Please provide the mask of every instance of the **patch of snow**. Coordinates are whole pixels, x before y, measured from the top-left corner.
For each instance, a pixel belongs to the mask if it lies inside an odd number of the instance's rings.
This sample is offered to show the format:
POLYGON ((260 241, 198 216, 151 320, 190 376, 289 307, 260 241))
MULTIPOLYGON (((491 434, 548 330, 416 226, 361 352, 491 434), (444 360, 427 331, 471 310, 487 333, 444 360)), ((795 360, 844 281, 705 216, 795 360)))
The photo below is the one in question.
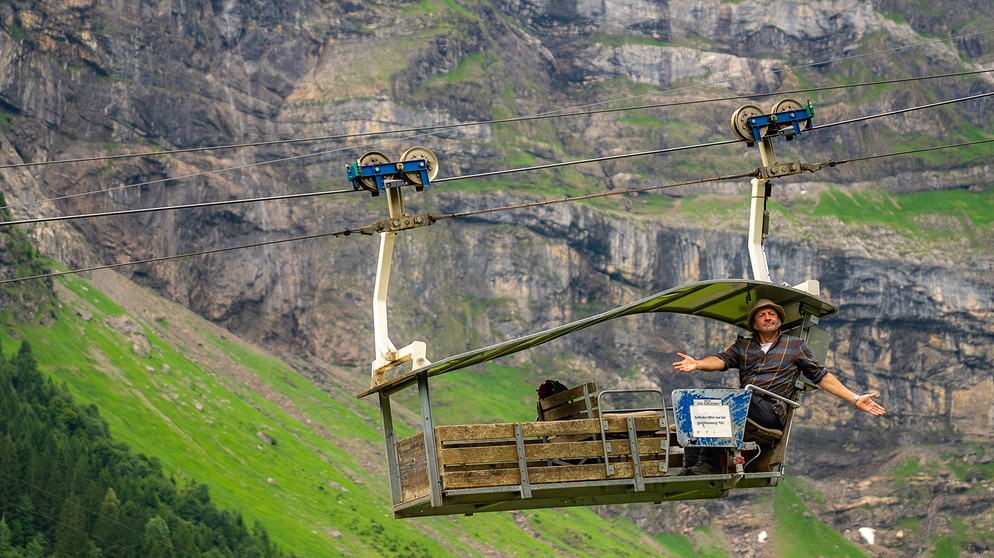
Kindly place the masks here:
POLYGON ((868 544, 873 545, 875 542, 875 529, 868 527, 862 527, 858 529, 859 534, 866 540, 868 544))

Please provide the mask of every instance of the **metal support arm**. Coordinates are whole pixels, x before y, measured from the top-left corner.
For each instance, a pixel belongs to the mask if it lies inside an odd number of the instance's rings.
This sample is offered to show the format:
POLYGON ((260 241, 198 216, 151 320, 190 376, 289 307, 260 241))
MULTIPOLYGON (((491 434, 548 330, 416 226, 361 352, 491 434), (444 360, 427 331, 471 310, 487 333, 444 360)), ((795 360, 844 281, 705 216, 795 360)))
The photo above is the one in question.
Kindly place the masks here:
MULTIPOLYGON (((411 361, 414 369, 431 364, 426 357, 426 342, 416 341, 398 350, 389 338, 387 309, 387 300, 394 242, 398 230, 390 230, 380 233, 381 237, 373 302, 374 333, 375 339, 375 353, 376 357, 371 366, 372 370, 371 388, 385 382, 385 374, 387 370, 403 363, 411 361)), ((391 220, 405 218, 401 188, 391 188, 386 191, 391 220)))
MULTIPOLYGON (((762 178, 755 178, 751 180, 752 190, 748 244, 751 265, 754 279, 762 281, 772 281, 765 251, 765 240, 768 235, 769 227, 769 217, 766 206, 771 193, 770 180, 762 178)), ((760 145, 760 150, 764 167, 768 167, 775 163, 775 155, 771 138, 764 138, 760 145)))
POLYGON ((772 282, 765 251, 765 240, 768 234, 769 226, 766 204, 770 194, 770 185, 768 180, 754 178, 751 182, 752 188, 749 231, 748 238, 748 246, 753 277, 756 280, 772 282))

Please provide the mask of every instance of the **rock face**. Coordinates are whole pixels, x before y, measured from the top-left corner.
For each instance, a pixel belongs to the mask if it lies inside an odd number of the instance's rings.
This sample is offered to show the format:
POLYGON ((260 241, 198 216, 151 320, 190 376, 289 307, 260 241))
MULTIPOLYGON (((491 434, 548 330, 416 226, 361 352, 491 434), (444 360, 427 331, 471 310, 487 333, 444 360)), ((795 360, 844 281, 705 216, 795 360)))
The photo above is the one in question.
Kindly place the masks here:
MULTIPOLYGON (((151 2, 12 0, 0 6, 0 181, 14 219, 27 219, 327 191, 327 196, 36 223, 28 231, 43 253, 73 268, 153 260, 120 268, 132 278, 243 336, 306 360, 352 365, 364 375, 372 356, 370 301, 378 240, 364 236, 328 236, 387 216, 382 199, 351 192, 341 167, 365 151, 401 152, 412 145, 427 144, 441 157, 443 179, 588 158, 599 160, 565 170, 444 183, 407 198, 408 211, 448 215, 594 192, 608 192, 749 171, 760 165, 756 153, 739 146, 655 158, 611 156, 730 139, 728 116, 752 94, 988 67, 994 58, 990 36, 971 33, 991 18, 989 2, 938 2, 941 19, 906 10, 902 1, 527 1, 459 2, 459 9, 426 3, 337 1, 151 2), (655 102, 684 102, 631 114, 580 110, 573 117, 502 124, 488 121, 621 100, 655 102), (695 109, 694 102, 731 96, 718 104, 695 109), (211 251, 185 260, 160 258, 211 251), (926 39, 957 34, 955 42, 926 39), (405 134, 367 135, 400 128, 405 134)), ((990 188, 988 156, 913 158, 865 163, 787 180, 774 196, 784 209, 767 247, 775 280, 795 283, 814 277, 842 312, 824 324, 835 340, 829 361, 846 383, 861 391, 878 390, 891 415, 871 421, 823 395, 815 396, 799 417, 814 439, 834 447, 877 441, 877 462, 892 458, 904 442, 926 439, 990 443, 994 429, 994 283, 991 224, 954 215, 928 217, 914 229, 946 232, 955 240, 930 243, 893 226, 818 218, 813 212, 835 186, 903 192, 956 188, 979 192, 990 188)), ((639 194, 600 204, 563 203, 448 220, 399 237, 391 286, 391 334, 399 344, 428 339, 430 359, 562 323, 692 280, 749 276, 745 237, 746 179, 639 194), (702 193, 721 207, 714 211, 689 209, 702 193)), ((734 331, 650 316, 586 331, 526 358, 549 363, 553 352, 585 367, 552 371, 609 385, 677 386, 706 380, 674 375, 673 352, 722 349, 734 331)), ((817 131, 782 149, 787 158, 834 160, 891 152, 898 139, 931 145, 959 142, 961 130, 990 130, 990 98, 980 98, 942 112, 923 112, 817 131)), ((825 89, 816 93, 819 121, 828 123, 987 91, 994 80, 985 74, 893 87, 885 95, 825 89)), ((801 472, 836 473, 852 461, 839 454, 799 465, 801 472)))
MULTIPOLYGON (((845 248, 771 240, 768 251, 775 280, 795 284, 809 278, 819 278, 825 296, 841 307, 839 315, 826 320, 824 325, 834 336, 834 349, 829 362, 854 389, 877 390, 902 427, 919 433, 946 429, 976 440, 989 440, 994 399, 990 398, 990 375, 985 364, 992 356, 992 282, 989 273, 955 272, 937 265, 909 265, 906 260, 867 257, 856 245, 845 248)), ((492 238, 486 254, 458 253, 452 258, 470 269, 484 269, 494 295, 524 301, 569 300, 567 304, 537 313, 544 305, 521 303, 502 309, 527 321, 548 324, 583 317, 568 310, 612 300, 620 304, 691 280, 746 276, 750 274, 745 238, 740 232, 697 230, 611 218, 589 208, 560 206, 533 217, 520 214, 480 218, 490 223, 510 222, 527 227, 539 237, 525 253, 513 239, 492 238), (496 268, 492 252, 544 264, 524 271, 507 264, 496 268)), ((623 368, 635 357, 647 383, 666 387, 687 381, 667 370, 676 349, 700 352, 730 343, 734 336, 698 326, 682 329, 671 321, 659 319, 636 327, 621 325, 596 332, 597 360, 623 368), (701 347, 702 336, 709 346, 701 347)), ((867 425, 860 417, 837 415, 838 402, 815 397, 814 407, 803 414, 806 423, 846 426, 851 419, 867 425)), ((572 348, 579 351, 592 340, 583 337, 572 348)), ((473 297, 485 294, 469 290, 473 297)))
POLYGON ((749 91, 774 91, 781 85, 784 52, 809 63, 829 58, 829 54, 843 52, 870 30, 876 30, 885 24, 884 18, 875 12, 872 4, 866 1, 798 2, 767 3, 704 0, 684 2, 618 2, 592 1, 571 3, 561 2, 503 2, 506 11, 516 15, 540 35, 555 37, 553 55, 576 63, 573 73, 584 80, 623 76, 638 82, 664 88, 686 79, 709 80, 719 69, 724 76, 753 76, 744 82, 749 91), (643 37, 658 43, 610 45, 604 42, 590 44, 590 36, 633 36, 643 37), (716 42, 711 53, 689 46, 678 46, 680 41, 691 42, 695 40, 716 42), (582 44, 580 56, 569 51, 582 44), (779 59, 761 60, 772 55, 779 59))

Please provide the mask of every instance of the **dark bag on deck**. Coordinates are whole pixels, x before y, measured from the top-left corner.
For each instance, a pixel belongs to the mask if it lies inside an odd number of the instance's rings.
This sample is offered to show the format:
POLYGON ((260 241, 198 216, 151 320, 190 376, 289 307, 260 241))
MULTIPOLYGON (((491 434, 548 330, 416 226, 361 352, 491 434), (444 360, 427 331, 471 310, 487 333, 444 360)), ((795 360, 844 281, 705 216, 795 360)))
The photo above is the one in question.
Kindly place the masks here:
POLYGON ((550 379, 547 379, 540 384, 537 390, 539 400, 555 394, 569 390, 565 385, 558 381, 550 379))

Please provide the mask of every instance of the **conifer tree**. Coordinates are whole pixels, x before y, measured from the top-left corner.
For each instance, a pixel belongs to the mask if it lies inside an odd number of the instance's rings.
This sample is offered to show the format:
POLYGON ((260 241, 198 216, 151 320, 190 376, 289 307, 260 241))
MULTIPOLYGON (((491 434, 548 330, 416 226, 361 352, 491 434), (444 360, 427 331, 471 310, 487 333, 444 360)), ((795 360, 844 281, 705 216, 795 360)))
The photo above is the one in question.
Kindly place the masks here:
POLYGON ((123 550, 127 547, 126 540, 118 536, 122 526, 120 522, 120 502, 114 490, 111 486, 105 494, 92 529, 92 537, 96 544, 101 550, 105 558, 113 558, 117 556, 123 556, 123 550))
POLYGON ((82 506, 81 496, 74 495, 64 501, 55 532, 55 543, 53 551, 53 558, 86 558, 89 540, 86 529, 86 521, 82 506))
POLYGON ((165 520, 157 515, 151 518, 146 525, 143 538, 141 555, 147 558, 175 558, 175 551, 171 541, 169 527, 165 520))
POLYGON ((11 539, 11 532, 9 527, 8 527, 4 518, 0 516, 0 558, 6 558, 12 554, 13 545, 11 539))

